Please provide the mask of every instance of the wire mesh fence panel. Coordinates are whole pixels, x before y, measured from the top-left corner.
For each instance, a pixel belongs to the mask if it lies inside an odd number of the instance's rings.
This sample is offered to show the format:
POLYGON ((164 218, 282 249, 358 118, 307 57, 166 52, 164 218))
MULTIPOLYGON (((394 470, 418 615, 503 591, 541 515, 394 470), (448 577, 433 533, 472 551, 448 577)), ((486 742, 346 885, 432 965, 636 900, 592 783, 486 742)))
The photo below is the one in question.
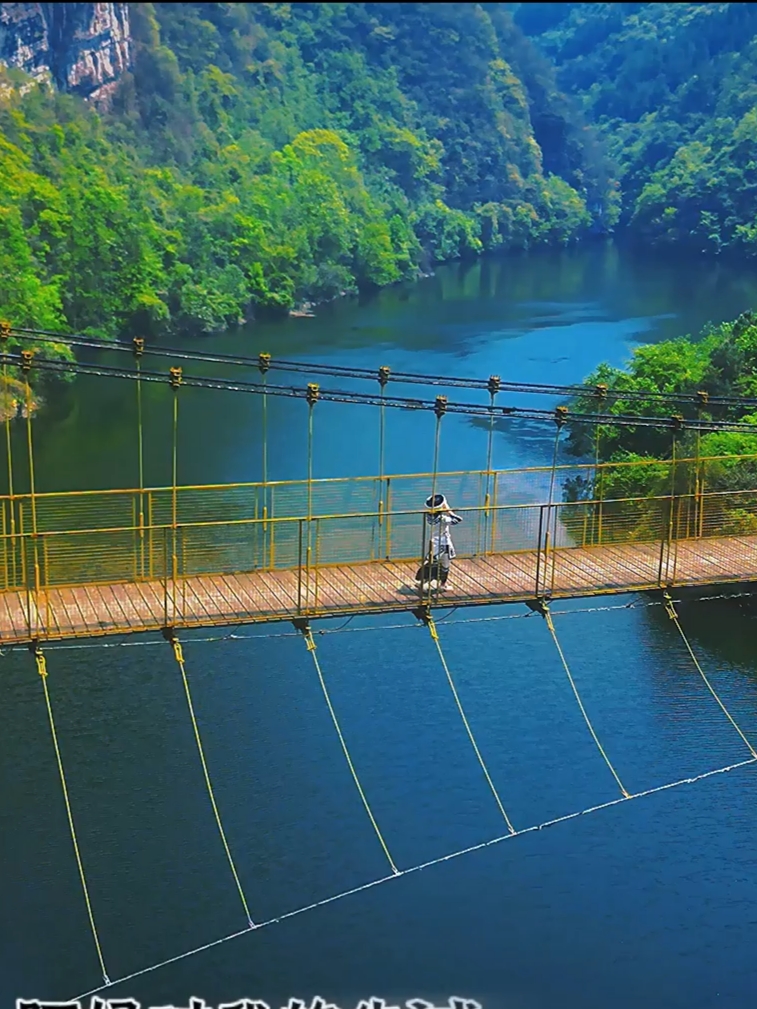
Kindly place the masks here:
POLYGON ((698 526, 698 535, 704 537, 757 536, 757 490, 743 490, 741 491, 703 493, 698 502, 700 512, 698 526))
MULTIPOLYGON (((221 520, 234 521, 253 521, 262 515, 261 488, 257 485, 247 484, 221 487, 211 486, 207 487, 177 488, 175 499, 176 511, 175 521, 179 524, 208 523, 221 520)), ((174 524, 174 497, 172 489, 149 490, 152 521, 156 524, 163 525, 174 524)))
POLYGON ((597 592, 655 586, 666 580, 670 540, 673 524, 670 499, 662 498, 605 502, 603 512, 598 516, 591 504, 580 502, 558 504, 543 508, 540 556, 540 591, 546 594, 579 595, 597 592), (598 529, 591 530, 591 524, 598 517, 598 529))
MULTIPOLYGON (((139 508, 139 492, 128 491, 74 492, 62 494, 35 495, 36 524, 38 532, 67 531, 94 529, 125 528, 138 524, 139 508)), ((28 495, 16 499, 16 508, 21 508, 27 518, 27 529, 31 522, 31 499, 28 495)))
POLYGON ((0 510, 2 542, 0 547, 1 561, 0 576, 2 580, 2 586, 4 590, 18 589, 24 585, 24 581, 22 573, 22 540, 17 531, 15 504, 7 499, 3 499, 0 510))
POLYGON ((440 473, 434 478, 434 474, 407 475, 393 476, 389 478, 391 508, 396 511, 414 511, 423 509, 428 498, 433 492, 444 496, 452 510, 482 506, 485 502, 485 494, 486 474, 480 471, 440 473))
POLYGON ((272 569, 282 569, 299 567, 302 544, 300 530, 300 521, 295 519, 278 519, 268 524, 267 535, 268 562, 267 566, 272 569))
MULTIPOLYGON (((131 582, 139 579, 139 544, 138 531, 133 529, 119 530, 90 530, 74 533, 42 533, 35 537, 29 535, 25 537, 27 580, 28 585, 34 583, 30 567, 32 563, 39 566, 41 582, 48 587, 131 582)), ((156 575, 161 578, 165 570, 162 563, 156 575)))
POLYGON ((424 556, 428 548, 428 533, 423 512, 391 512, 387 519, 385 531, 385 555, 387 559, 398 562, 416 560, 424 556))
POLYGON ((538 541, 540 505, 525 505, 523 506, 499 506, 493 509, 482 511, 486 548, 486 552, 497 553, 519 552, 537 549, 538 541))
POLYGON ((179 570, 182 576, 191 576, 254 571, 264 567, 265 559, 262 521, 243 521, 200 525, 180 525, 177 530, 177 551, 179 570))
POLYGON ((310 548, 310 563, 321 565, 340 565, 359 564, 375 560, 375 547, 378 530, 378 514, 360 516, 348 516, 331 519, 322 518, 303 523, 306 546, 310 548))

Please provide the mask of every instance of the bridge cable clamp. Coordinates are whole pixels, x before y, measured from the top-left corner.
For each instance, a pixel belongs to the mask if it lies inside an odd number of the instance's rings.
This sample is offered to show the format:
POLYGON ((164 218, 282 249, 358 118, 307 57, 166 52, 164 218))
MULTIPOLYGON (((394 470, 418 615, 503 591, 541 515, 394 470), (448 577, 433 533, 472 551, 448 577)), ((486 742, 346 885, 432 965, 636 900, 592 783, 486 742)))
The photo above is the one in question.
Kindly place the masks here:
POLYGON ((674 607, 672 598, 667 590, 662 592, 665 609, 669 618, 674 621, 679 619, 674 607))
POLYGON ((48 675, 46 664, 46 658, 42 651, 38 640, 35 640, 29 644, 29 649, 34 657, 37 667, 37 671, 42 678, 46 678, 48 675))
POLYGON ((303 635, 308 651, 313 652, 316 650, 316 644, 314 640, 309 620, 306 618, 294 618, 292 622, 296 630, 300 632, 303 635))
POLYGON ((176 634, 176 631, 174 627, 167 626, 161 629, 161 632, 164 638, 172 647, 176 661, 181 665, 184 661, 182 646, 176 634))
POLYGON ((534 612, 539 614, 545 618, 548 613, 548 604, 549 600, 545 597, 538 597, 532 600, 526 600, 525 605, 534 612))

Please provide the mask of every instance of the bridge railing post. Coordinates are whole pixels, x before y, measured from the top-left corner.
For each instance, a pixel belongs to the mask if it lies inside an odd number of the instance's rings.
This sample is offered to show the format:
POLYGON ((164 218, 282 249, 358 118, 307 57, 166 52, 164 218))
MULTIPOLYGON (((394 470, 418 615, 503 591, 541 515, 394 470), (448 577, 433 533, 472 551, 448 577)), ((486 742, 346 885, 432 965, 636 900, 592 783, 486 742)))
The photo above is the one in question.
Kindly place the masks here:
POLYGON ((315 612, 318 607, 319 583, 320 551, 320 531, 321 527, 320 518, 315 518, 315 554, 314 577, 313 594, 312 608, 315 612))
POLYGON ((164 526, 162 531, 163 547, 162 581, 163 585, 164 617, 164 627, 170 627, 172 623, 171 615, 169 615, 169 544, 168 527, 164 526))
MULTIPOLYGON (((674 499, 675 517, 675 521, 673 526, 672 557, 672 565, 669 564, 668 575, 668 585, 675 585, 677 573, 678 549, 679 540, 681 539, 681 513, 683 508, 686 507, 688 512, 691 502, 688 496, 681 495, 674 499)), ((686 533, 683 534, 685 539, 686 533)))
POLYGON ((180 525, 178 529, 180 550, 179 555, 180 561, 178 575, 180 583, 180 596, 181 600, 180 619, 183 621, 186 611, 186 599, 187 577, 188 572, 186 560, 186 527, 180 525))
MULTIPOLYGON (((38 596, 42 595, 44 602, 44 636, 48 638, 50 631, 50 622, 49 579, 49 538, 44 533, 39 535, 42 542, 38 596)), ((37 607, 39 612, 39 599, 38 597, 37 607)))
POLYGON ((4 579, 3 586, 6 591, 11 587, 10 575, 9 552, 9 546, 8 527, 6 511, 7 511, 7 501, 3 499, 2 508, 2 523, 3 553, 4 563, 3 567, 4 573, 4 579))
POLYGON ((391 520, 392 516, 391 507, 391 477, 386 477, 385 517, 384 528, 384 538, 382 556, 387 560, 391 560, 391 550, 392 546, 391 541, 391 520))
POLYGON ((297 614, 302 615, 302 600, 303 578, 303 518, 298 519, 298 568, 297 591, 297 614))
POLYGON ((705 475, 703 467, 698 482, 697 506, 696 515, 697 515, 696 528, 696 537, 703 538, 704 519, 705 485, 705 475))
POLYGON ((543 564, 542 559, 542 545, 544 536, 545 524, 545 511, 546 505, 543 504, 539 506, 539 517, 537 537, 536 552, 535 589, 535 598, 540 598, 542 594, 541 589, 541 577, 543 564))
POLYGON ((670 584, 671 570, 671 558, 673 551, 673 545, 675 541, 675 526, 677 511, 677 498, 672 494, 660 499, 660 514, 661 536, 658 570, 658 587, 665 587, 670 584))

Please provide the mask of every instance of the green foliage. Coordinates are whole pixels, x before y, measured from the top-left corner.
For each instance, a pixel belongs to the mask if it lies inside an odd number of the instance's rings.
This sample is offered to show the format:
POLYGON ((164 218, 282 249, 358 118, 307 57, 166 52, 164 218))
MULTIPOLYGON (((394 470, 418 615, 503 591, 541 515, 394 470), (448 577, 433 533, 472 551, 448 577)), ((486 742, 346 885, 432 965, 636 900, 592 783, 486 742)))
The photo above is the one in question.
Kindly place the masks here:
MULTIPOLYGON (((602 498, 650 497, 669 494, 673 486, 677 493, 690 493, 697 478, 708 491, 736 492, 757 487, 757 414, 751 406, 709 403, 689 408, 689 416, 754 425, 754 432, 714 431, 698 436, 685 428, 676 438, 676 459, 701 459, 699 471, 694 463, 677 463, 674 474, 671 464, 652 460, 672 460, 673 444, 671 430, 603 424, 595 430, 575 422, 569 426, 569 445, 574 454, 595 456, 611 464, 602 471, 602 498)), ((674 410, 669 403, 656 399, 658 393, 694 395, 701 390, 713 398, 753 397, 757 389, 757 314, 747 312, 735 320, 703 331, 696 342, 686 337, 637 348, 625 370, 602 364, 585 380, 588 385, 602 385, 620 395, 615 401, 588 394, 576 398, 570 408, 573 413, 594 413, 599 406, 603 414, 634 414, 669 419, 674 410)), ((595 482, 573 480, 563 489, 567 501, 587 500, 596 496, 595 482)), ((739 498, 723 498, 723 507, 729 510, 739 506, 739 498)))
POLYGON ((698 251, 715 252, 732 249, 754 255, 757 249, 757 15, 754 3, 540 3, 516 5, 515 21, 557 65, 559 85, 580 100, 584 113, 597 124, 620 171, 624 202, 623 221, 645 241, 687 244, 698 251))
POLYGON ((555 86, 553 73, 515 26, 504 4, 130 4, 134 63, 116 91, 110 111, 100 115, 72 98, 35 87, 18 89, 18 75, 5 74, 0 84, 0 312, 15 323, 85 331, 109 340, 123 334, 219 330, 259 312, 286 312, 300 302, 412 278, 425 263, 543 242, 564 244, 612 214, 614 191, 595 137, 555 86))

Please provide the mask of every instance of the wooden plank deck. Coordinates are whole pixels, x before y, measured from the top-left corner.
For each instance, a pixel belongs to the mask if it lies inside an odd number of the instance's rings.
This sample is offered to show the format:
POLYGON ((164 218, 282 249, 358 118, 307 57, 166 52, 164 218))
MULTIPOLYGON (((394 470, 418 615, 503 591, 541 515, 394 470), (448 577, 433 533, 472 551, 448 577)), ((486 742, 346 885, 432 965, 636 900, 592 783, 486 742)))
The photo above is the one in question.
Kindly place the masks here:
MULTIPOLYGON (((34 640, 73 638, 160 630, 167 625, 179 628, 227 625, 291 619, 299 615, 330 616, 408 611, 419 604, 414 578, 417 563, 382 562, 322 567, 301 584, 298 569, 195 576, 165 587, 161 581, 148 581, 52 588, 35 598, 23 591, 0 592, 0 644, 24 643, 34 640)), ((649 590, 659 587, 661 545, 652 543, 557 549, 546 567, 541 557, 540 589, 556 599, 649 590)), ((537 553, 533 551, 455 560, 448 590, 438 596, 438 604, 465 606, 529 600, 536 595, 537 553)), ((665 560, 663 584, 698 586, 757 581, 757 536, 684 540, 673 546, 665 560)))

